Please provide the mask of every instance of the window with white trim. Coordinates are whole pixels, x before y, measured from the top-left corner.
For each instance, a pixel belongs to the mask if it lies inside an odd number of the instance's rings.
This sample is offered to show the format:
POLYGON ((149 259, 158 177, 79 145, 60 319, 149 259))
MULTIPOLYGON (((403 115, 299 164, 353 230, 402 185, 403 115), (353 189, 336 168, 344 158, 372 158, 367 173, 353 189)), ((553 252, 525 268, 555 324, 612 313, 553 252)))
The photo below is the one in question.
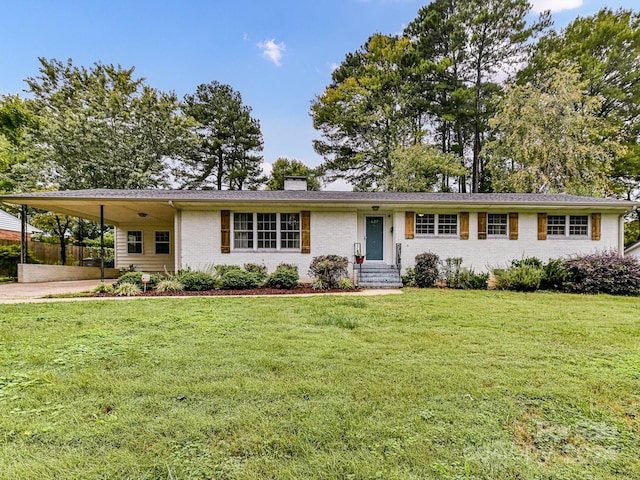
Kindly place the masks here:
POLYGON ((547 215, 547 235, 553 237, 588 237, 589 231, 589 219, 588 215, 547 215))
POLYGON ((507 214, 495 214, 489 213, 487 216, 487 234, 494 236, 506 236, 508 232, 508 218, 507 214))
POLYGON ((415 235, 439 235, 446 236, 457 235, 458 231, 458 214, 437 214, 417 213, 415 217, 415 235))
POLYGON ((127 231, 127 252, 130 254, 143 254, 143 238, 142 231, 127 231))
POLYGON ((253 221, 253 213, 234 213, 234 219, 233 226, 234 230, 233 235, 233 240, 234 248, 243 249, 253 248, 253 236, 254 232, 253 221))
POLYGON ((299 250, 301 234, 300 219, 300 213, 233 213, 233 243, 234 249, 259 250, 299 250))
POLYGON ((170 231, 155 231, 155 254, 170 254, 170 231))

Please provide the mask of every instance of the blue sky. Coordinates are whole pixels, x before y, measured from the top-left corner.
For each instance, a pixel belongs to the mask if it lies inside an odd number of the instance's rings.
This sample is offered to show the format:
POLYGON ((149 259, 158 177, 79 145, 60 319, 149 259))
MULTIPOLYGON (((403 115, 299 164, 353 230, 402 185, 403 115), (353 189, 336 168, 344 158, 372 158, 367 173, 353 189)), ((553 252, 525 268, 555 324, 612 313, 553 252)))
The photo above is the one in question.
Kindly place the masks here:
MULTIPOLYGON (((254 117, 260 120, 265 142, 263 154, 266 162, 272 163, 280 156, 298 159, 310 166, 317 166, 322 159, 314 153, 311 142, 317 137, 308 114, 310 103, 329 83, 332 69, 343 60, 346 54, 356 50, 374 33, 399 34, 405 25, 415 18, 419 8, 429 2, 413 0, 210 0, 153 0, 55 0, 0 0, 3 24, 0 34, 0 94, 21 93, 26 86, 24 79, 38 74, 38 57, 54 58, 64 61, 71 57, 76 65, 89 66, 98 61, 136 68, 136 75, 144 77, 149 85, 164 91, 174 90, 179 96, 194 92, 197 85, 215 80, 229 85, 241 93, 244 103, 252 108, 254 117)), ((634 8, 635 0, 533 0, 534 10, 551 8, 556 28, 561 28, 578 16, 589 16, 605 6, 612 8, 634 8)))

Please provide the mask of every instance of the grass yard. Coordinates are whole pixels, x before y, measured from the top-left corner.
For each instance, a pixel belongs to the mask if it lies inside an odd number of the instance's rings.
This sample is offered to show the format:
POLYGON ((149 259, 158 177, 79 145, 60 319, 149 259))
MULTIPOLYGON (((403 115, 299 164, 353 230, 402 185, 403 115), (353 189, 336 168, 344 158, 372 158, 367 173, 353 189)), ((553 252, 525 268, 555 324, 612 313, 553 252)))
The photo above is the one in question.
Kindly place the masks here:
POLYGON ((640 479, 640 300, 636 298, 459 291, 431 289, 384 297, 345 297, 197 298, 0 305, 0 478, 15 479, 467 479, 640 479))

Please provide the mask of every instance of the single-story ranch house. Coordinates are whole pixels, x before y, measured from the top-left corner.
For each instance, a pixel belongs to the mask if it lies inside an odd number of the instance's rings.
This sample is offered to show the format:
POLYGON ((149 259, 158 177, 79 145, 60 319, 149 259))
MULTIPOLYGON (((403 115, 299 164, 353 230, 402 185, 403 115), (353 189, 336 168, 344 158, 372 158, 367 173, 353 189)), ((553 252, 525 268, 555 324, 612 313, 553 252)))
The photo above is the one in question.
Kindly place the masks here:
POLYGON ((2 202, 26 205, 98 221, 115 226, 115 268, 135 265, 138 271, 155 272, 210 268, 217 264, 264 264, 271 272, 280 263, 296 264, 304 280, 312 258, 319 255, 334 254, 345 256, 355 265, 355 253, 364 255, 364 267, 402 269, 413 266, 416 254, 434 252, 441 258, 461 257, 465 266, 481 272, 504 265, 511 260, 532 256, 545 260, 575 254, 613 249, 623 255, 623 215, 637 204, 628 201, 567 195, 530 194, 397 193, 381 192, 306 191, 306 181, 290 178, 282 191, 118 190, 104 189, 17 194, 0 196, 2 202))

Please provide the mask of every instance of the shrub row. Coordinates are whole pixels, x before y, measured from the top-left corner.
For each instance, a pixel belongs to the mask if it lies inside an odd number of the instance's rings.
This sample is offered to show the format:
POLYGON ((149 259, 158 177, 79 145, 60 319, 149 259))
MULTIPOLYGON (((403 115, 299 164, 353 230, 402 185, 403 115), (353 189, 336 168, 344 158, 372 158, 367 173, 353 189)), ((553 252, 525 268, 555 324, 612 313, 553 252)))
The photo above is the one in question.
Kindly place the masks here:
POLYGON ((640 295, 640 263, 634 257, 621 257, 613 251, 582 255, 562 259, 550 260, 547 264, 536 258, 528 258, 511 262, 510 268, 494 271, 496 287, 502 289, 525 291, 534 291, 540 289, 574 293, 586 293, 590 294, 603 293, 615 295, 640 295))
MULTIPOLYGON (((621 257, 613 251, 578 256, 562 259, 551 259, 546 263, 534 257, 513 260, 506 268, 494 268, 493 273, 496 288, 506 290, 529 292, 539 290, 548 290, 575 293, 605 293, 615 295, 640 295, 640 262, 631 257, 621 257)), ((456 258, 449 258, 440 263, 438 256, 432 253, 424 253, 416 256, 415 268, 409 268, 403 278, 403 283, 408 286, 431 287, 438 281, 451 288, 470 289, 487 289, 489 274, 477 274, 471 270, 461 267, 462 259, 456 258)))

